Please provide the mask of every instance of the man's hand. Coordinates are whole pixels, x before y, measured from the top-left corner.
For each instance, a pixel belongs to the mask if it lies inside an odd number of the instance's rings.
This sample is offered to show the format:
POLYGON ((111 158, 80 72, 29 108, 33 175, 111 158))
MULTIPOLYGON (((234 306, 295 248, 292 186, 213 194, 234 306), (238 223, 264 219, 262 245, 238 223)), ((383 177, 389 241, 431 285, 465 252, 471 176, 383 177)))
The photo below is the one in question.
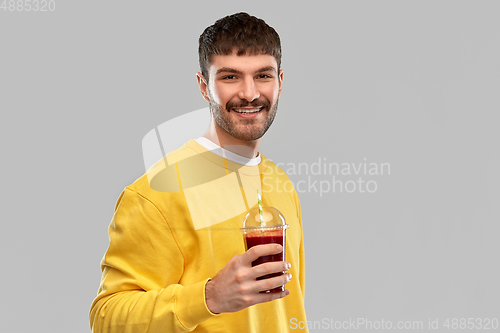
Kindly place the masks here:
POLYGON ((277 254, 283 251, 282 246, 277 244, 266 244, 252 247, 246 253, 239 255, 235 255, 221 271, 211 280, 207 282, 205 290, 206 302, 208 309, 214 313, 235 312, 256 304, 266 302, 285 297, 289 294, 288 290, 277 293, 259 293, 259 292, 279 287, 289 282, 291 278, 291 274, 287 273, 276 277, 257 281, 256 278, 268 274, 282 272, 290 269, 290 263, 282 261, 265 263, 252 267, 252 262, 262 256, 277 254))

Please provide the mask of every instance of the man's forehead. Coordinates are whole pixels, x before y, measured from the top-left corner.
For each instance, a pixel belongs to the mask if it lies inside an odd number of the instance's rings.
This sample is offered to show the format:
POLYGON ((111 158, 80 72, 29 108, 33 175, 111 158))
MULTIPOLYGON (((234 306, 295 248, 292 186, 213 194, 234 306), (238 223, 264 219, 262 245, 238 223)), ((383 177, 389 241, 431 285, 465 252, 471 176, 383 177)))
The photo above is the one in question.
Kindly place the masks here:
POLYGON ((263 68, 268 68, 269 70, 273 70, 277 73, 277 64, 276 60, 272 55, 260 53, 258 54, 249 54, 237 55, 235 51, 231 54, 227 55, 212 55, 209 72, 215 73, 224 68, 232 69, 243 72, 249 72, 261 70, 263 68))

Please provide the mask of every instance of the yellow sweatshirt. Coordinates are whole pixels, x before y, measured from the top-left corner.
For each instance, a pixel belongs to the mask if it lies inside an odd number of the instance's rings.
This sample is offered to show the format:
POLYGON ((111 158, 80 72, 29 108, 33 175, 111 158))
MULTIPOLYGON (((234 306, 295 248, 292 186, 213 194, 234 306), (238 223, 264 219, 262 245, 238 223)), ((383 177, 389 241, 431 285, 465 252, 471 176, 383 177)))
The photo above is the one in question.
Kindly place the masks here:
POLYGON ((93 332, 107 333, 154 332, 295 332, 293 323, 306 320, 304 306, 304 251, 300 205, 298 196, 289 179, 276 165, 261 155, 259 166, 243 166, 227 160, 205 149, 194 140, 189 140, 185 145, 169 154, 123 191, 118 200, 109 229, 110 243, 101 263, 102 277, 99 289, 90 311, 90 324, 93 332), (244 239, 239 229, 247 210, 257 204, 256 188, 261 188, 263 205, 275 207, 282 212, 289 226, 286 237, 286 260, 291 263, 292 280, 285 286, 291 294, 283 299, 255 305, 238 312, 216 315, 210 312, 205 303, 205 283, 221 270, 233 256, 245 252, 244 239))

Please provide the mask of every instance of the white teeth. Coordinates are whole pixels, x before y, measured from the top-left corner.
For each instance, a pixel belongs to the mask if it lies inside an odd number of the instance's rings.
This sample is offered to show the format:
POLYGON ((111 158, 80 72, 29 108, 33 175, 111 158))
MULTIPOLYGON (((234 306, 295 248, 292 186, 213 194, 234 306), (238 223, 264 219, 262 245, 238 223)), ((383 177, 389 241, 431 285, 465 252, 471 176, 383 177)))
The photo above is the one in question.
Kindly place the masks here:
POLYGON ((253 113, 258 112, 262 109, 260 108, 255 108, 253 109, 232 109, 236 112, 244 114, 249 114, 253 113))

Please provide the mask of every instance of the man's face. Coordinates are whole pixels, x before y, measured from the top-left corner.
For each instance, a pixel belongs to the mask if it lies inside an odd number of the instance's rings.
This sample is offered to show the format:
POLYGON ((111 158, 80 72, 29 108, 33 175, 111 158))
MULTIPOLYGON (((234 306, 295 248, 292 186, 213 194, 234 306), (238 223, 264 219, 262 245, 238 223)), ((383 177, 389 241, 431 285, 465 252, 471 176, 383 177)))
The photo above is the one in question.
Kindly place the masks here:
POLYGON ((215 120, 216 124, 236 139, 247 141, 257 140, 263 136, 272 123, 276 114, 282 83, 282 71, 278 72, 276 60, 273 56, 264 54, 239 56, 234 53, 230 55, 213 55, 209 72, 209 80, 204 97, 209 101, 211 112, 215 120))

